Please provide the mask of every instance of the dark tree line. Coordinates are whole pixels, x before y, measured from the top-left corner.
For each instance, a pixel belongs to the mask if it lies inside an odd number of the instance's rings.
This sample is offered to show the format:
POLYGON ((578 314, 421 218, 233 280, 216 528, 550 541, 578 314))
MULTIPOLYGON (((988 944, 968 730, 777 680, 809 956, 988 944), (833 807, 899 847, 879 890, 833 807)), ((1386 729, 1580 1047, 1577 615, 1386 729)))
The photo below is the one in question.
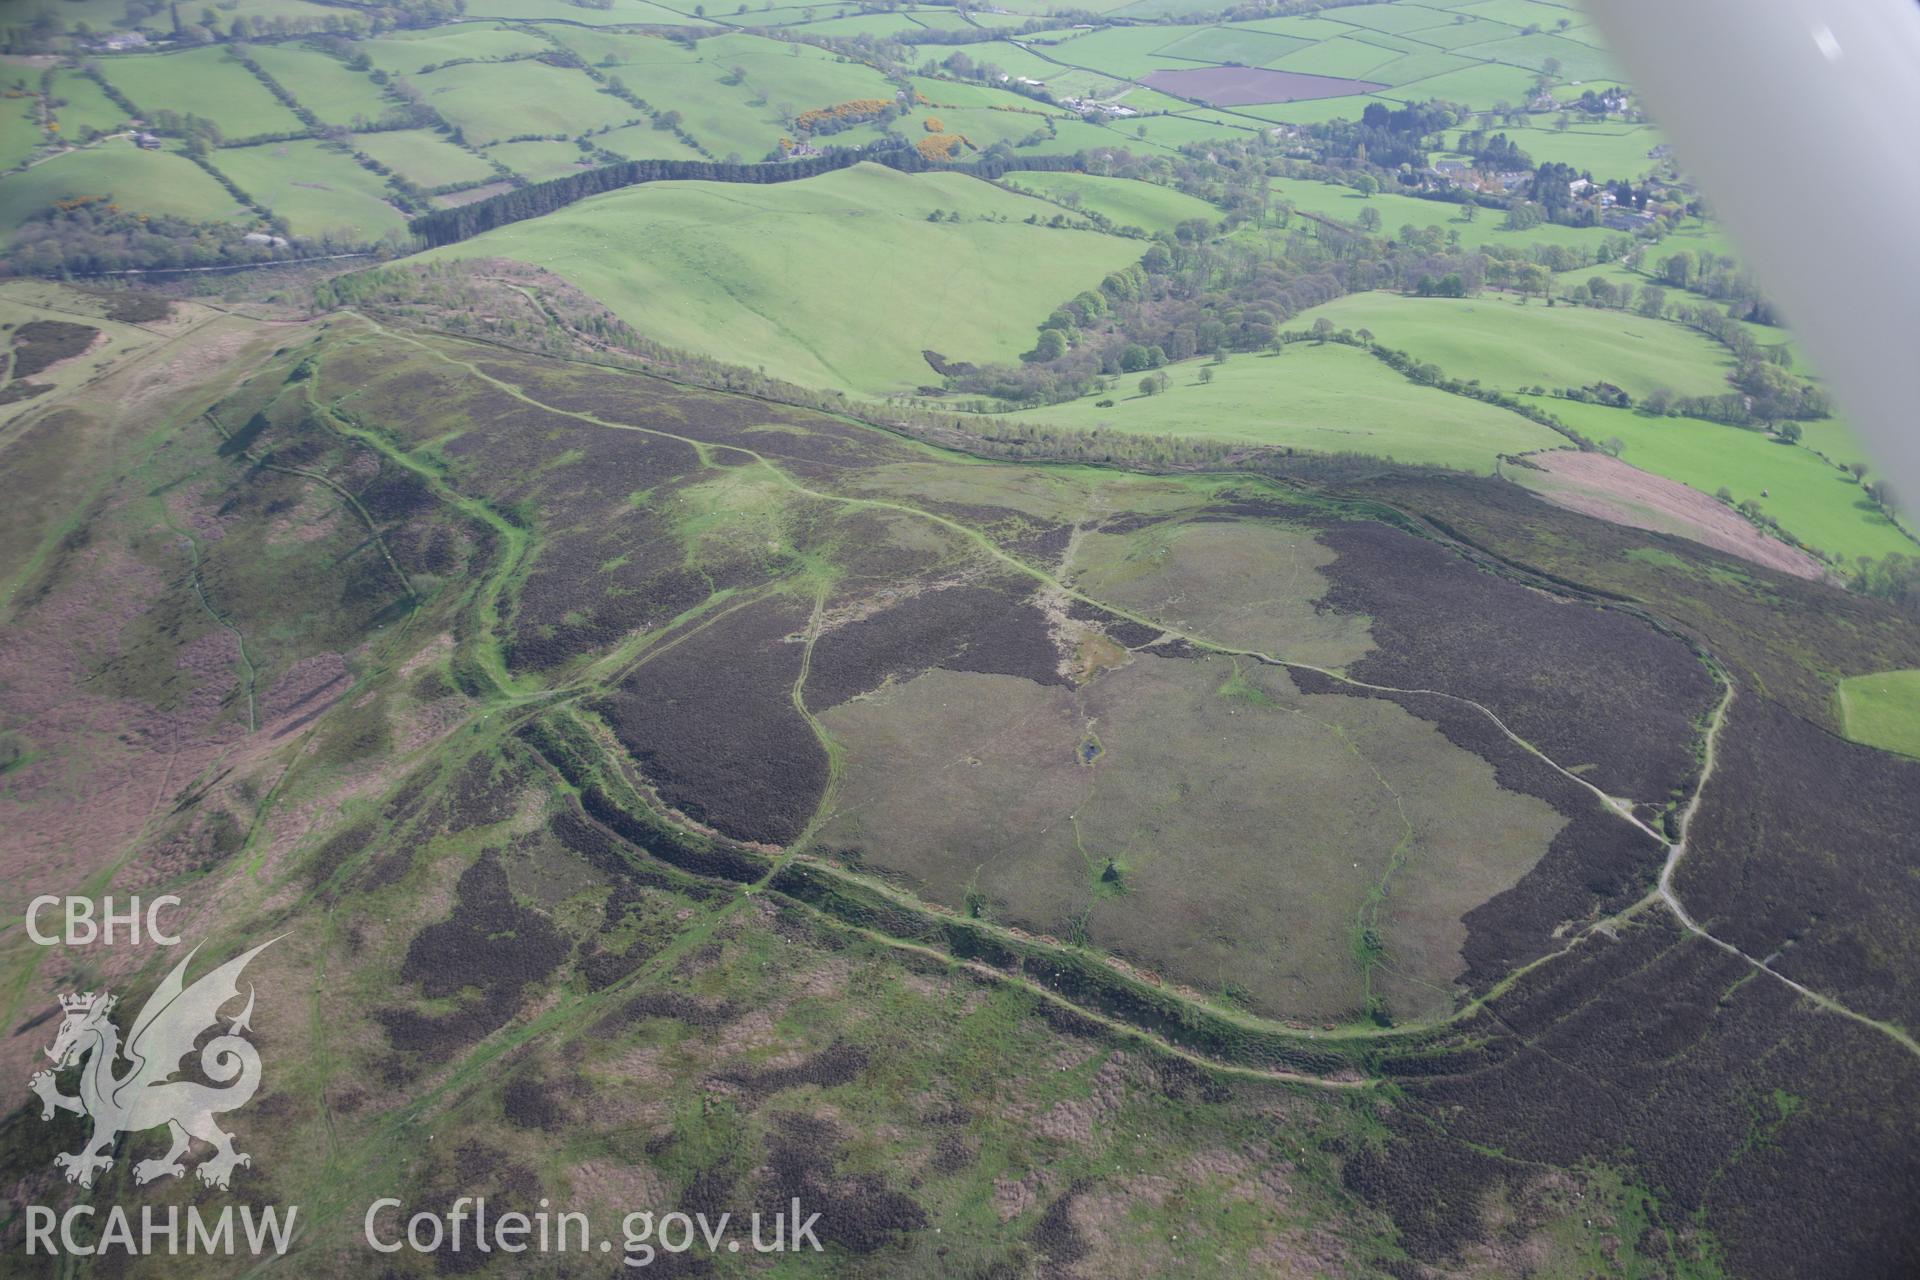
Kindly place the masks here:
POLYGON ((549 181, 529 185, 461 207, 437 211, 412 220, 411 230, 429 248, 456 243, 500 226, 548 214, 590 196, 650 182, 676 180, 695 180, 755 184, 777 183, 813 177, 866 160, 906 172, 919 172, 938 167, 992 179, 1015 170, 1074 171, 1085 167, 1079 156, 1015 157, 991 153, 969 164, 935 166, 910 146, 833 149, 820 155, 778 162, 746 163, 673 160, 638 160, 608 165, 549 181))

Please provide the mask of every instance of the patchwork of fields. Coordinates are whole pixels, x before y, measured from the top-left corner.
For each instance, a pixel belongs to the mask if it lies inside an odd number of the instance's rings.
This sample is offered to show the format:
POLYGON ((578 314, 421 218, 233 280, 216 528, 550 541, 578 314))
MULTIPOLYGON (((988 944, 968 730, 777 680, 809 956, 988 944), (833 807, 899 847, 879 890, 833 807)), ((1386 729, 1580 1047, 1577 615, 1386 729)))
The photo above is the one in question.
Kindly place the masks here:
MULTIPOLYGON (((821 413, 343 315, 275 325, 186 307, 133 323, 95 314, 124 297, 9 285, 9 316, 23 328, 57 308, 114 338, 2 439, 8 478, 63 498, 7 504, 12 601, 43 679, 5 682, 8 828, 32 847, 15 872, 29 892, 128 846, 273 918, 292 948, 257 975, 283 993, 260 1036, 328 1091, 368 1076, 465 1083, 424 1105, 461 1161, 596 1207, 606 1168, 743 1202, 805 1193, 837 1206, 828 1258, 911 1258, 969 1222, 980 1261, 1023 1257, 1043 1202, 992 1209, 1008 1172, 1046 1163, 1104 1183, 1116 1161, 1231 1149, 1254 1125, 1293 1157, 1285 1203, 1314 1223, 1365 1221, 1321 1247, 1339 1257, 1455 1256, 1420 1228, 1422 1187, 1479 1200, 1499 1184, 1432 1147, 1435 1124, 1531 1152, 1580 1190, 1526 1211, 1545 1256, 1588 1256, 1592 1206, 1663 1214, 1701 1142, 1735 1172, 1774 1156, 1747 1142, 1747 1095, 1708 1089, 1596 1114, 1607 1163, 1512 1116, 1565 1109, 1567 1078, 1513 1079, 1515 1059, 1601 1071, 1628 1046, 1673 1070, 1672 1021, 1699 1029, 1680 1060, 1718 1080, 1723 1052, 1794 1097, 1817 1097, 1836 1064, 1905 1053, 1873 1027, 1775 1003, 1739 958, 1682 939, 1646 894, 1697 791, 1703 862, 1684 892, 1750 948, 1780 944, 1729 870, 1736 796, 1831 763, 1869 803, 1844 818, 1847 848, 1878 849, 1912 803, 1898 756, 1840 742, 1757 693, 1843 701, 1850 730, 1890 705, 1877 673, 1920 668, 1911 628, 1886 606, 1535 503, 1498 482, 1374 469, 1336 496, 1255 478, 981 461, 821 413), (44 694, 102 687, 160 728, 101 747, 44 694), (1722 727, 1711 779, 1700 752, 1727 679, 1773 723, 1722 727), (108 763, 143 802, 95 804, 76 833, 72 799, 108 763), (150 796, 175 767, 204 779, 196 805, 153 819, 150 796), (909 1178, 852 1173, 856 1142, 922 1171, 909 1178), (1600 1026, 1570 1045, 1539 1002, 1600 1026), (929 1092, 969 1112, 963 1126, 926 1120, 929 1092), (621 1135, 671 1121, 672 1140, 651 1151, 621 1135), (716 1148, 754 1167, 703 1182, 716 1148), (1653 1139, 1686 1126, 1686 1154, 1653 1139)), ((425 1195, 448 1168, 389 1169, 386 1107, 260 1109, 257 1146, 340 1154, 276 1167, 275 1191, 318 1205, 303 1250, 349 1250, 359 1214, 329 1211, 326 1187, 425 1195)), ((1793 951, 1794 973, 1894 1017, 1886 977, 1910 959, 1884 908, 1826 912, 1793 951)), ((1175 1235, 1252 1258, 1276 1229, 1265 1213, 1239 1220, 1241 1172, 1187 1181, 1181 1205, 1118 1228, 1126 1251, 1175 1235)), ((747 194, 846 209, 861 189, 935 191, 964 218, 1025 199, 964 178, 857 171, 747 194)), ((1838 900, 1819 834, 1773 817, 1762 875, 1807 877, 1809 898, 1838 900)), ((1780 1137, 1877 1161, 1877 1129, 1823 1107, 1780 1137)), ((1280 370, 1369 355, 1297 342, 1280 358, 1237 355, 1216 371, 1280 370)), ((1843 875, 1896 907, 1911 892, 1891 863, 1857 857, 1843 875)), ((1807 1201, 1815 1175, 1766 1164, 1760 1195, 1807 1201)), ((37 1195, 60 1177, 36 1157, 10 1171, 37 1195)), ((1009 222, 989 225, 1128 248, 1119 238, 1009 222)), ((1860 1187, 1849 1214, 1891 1214, 1895 1196, 1860 1187)), ((22 1064, 40 1045, 32 1029, 3 1045, 22 1064)), ((1453 1229, 1474 1241, 1497 1229, 1470 1213, 1453 1229)), ((1791 1244, 1729 1230, 1737 1251, 1791 1244)), ((39 982, 17 943, 0 962, 39 982)))
MULTIPOLYGON (((302 1211, 285 1266, 302 1275, 364 1274, 367 1203, 561 1205, 595 1214, 817 1212, 818 1253, 657 1258, 673 1274, 835 1276, 1659 1276, 1669 1280, 1919 1275, 1920 920, 1920 544, 1581 8, 1552 0, 1411 0, 1224 10, 1218 0, 678 6, 670 0, 222 1, 210 7, 62 0, 37 20, 0 23, 0 781, 0 841, 15 920, 36 894, 175 893, 206 957, 254 946, 263 1078, 234 1192, 302 1211)), ((169 957, 45 947, 0 929, 0 1068, 44 1072, 57 992, 151 989, 169 957)), ((0 1163, 21 1204, 205 1201, 187 1180, 147 1182, 161 1134, 127 1134, 76 1187, 50 1154, 80 1130, 17 1112, 0 1163)), ((395 1275, 469 1269, 470 1255, 390 1258, 395 1275)), ((137 1278, 178 1268, 100 1257, 137 1278)))

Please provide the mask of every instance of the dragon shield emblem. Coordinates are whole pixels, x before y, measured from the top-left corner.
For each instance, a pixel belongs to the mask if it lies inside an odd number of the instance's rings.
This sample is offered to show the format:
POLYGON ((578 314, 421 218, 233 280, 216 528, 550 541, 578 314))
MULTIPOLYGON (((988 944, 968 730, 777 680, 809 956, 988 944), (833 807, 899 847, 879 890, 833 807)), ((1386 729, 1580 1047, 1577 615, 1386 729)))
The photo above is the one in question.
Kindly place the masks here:
POLYGON ((104 991, 60 997, 63 1019, 53 1045, 45 1051, 54 1065, 33 1075, 28 1086, 43 1101, 42 1120, 62 1110, 90 1117, 94 1127, 82 1150, 54 1157, 69 1181, 91 1188, 98 1173, 112 1166, 110 1151, 118 1135, 166 1126, 171 1146, 162 1158, 139 1161, 134 1168, 135 1182, 144 1184, 162 1176, 180 1177, 193 1138, 212 1146, 214 1154, 197 1165, 197 1175, 209 1186, 227 1189, 235 1167, 252 1165, 250 1156, 235 1149, 234 1136, 221 1128, 215 1118, 244 1106, 255 1095, 262 1075, 258 1050, 245 1037, 255 1005, 251 984, 243 1010, 199 1050, 199 1066, 212 1085, 173 1078, 204 1032, 220 1029, 221 1009, 240 996, 238 979, 245 968, 271 941, 242 954, 187 986, 185 977, 193 952, 172 969, 142 1008, 124 1042, 110 1017, 117 999, 104 991), (78 1096, 61 1094, 55 1073, 80 1066, 78 1096))

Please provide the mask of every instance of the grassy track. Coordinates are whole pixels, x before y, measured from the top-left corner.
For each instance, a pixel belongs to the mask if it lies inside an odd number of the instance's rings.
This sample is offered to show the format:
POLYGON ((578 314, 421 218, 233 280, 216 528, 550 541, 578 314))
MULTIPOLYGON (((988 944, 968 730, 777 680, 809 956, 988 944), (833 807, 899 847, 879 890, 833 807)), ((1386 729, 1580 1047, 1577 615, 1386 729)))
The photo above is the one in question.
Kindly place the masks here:
MULTIPOLYGON (((1706 731, 1704 771, 1680 820, 1680 838, 1671 840, 1636 816, 1630 804, 1609 795, 1512 730, 1495 712, 1470 698, 1434 689, 1405 689, 1358 680, 1334 670, 1254 649, 1228 645, 1082 592, 1006 550, 978 530, 958 519, 903 502, 851 496, 814 489, 798 481, 764 455, 737 445, 710 446, 746 455, 786 486, 802 496, 855 509, 888 510, 936 524, 964 537, 988 556, 1066 597, 1156 629, 1213 653, 1312 672, 1358 688, 1390 693, 1418 693, 1458 702, 1485 717, 1504 737, 1591 795, 1611 814, 1669 850, 1661 882, 1634 906, 1575 934, 1564 946, 1521 967, 1474 1000, 1469 1001, 1439 1022, 1450 1023, 1471 1015, 1524 974, 1576 948, 1594 931, 1628 918, 1655 903, 1664 903, 1689 931, 1793 988, 1820 1007, 1883 1033, 1919 1057, 1920 1045, 1902 1029, 1862 1014, 1781 974, 1702 929, 1667 888, 1667 881, 1684 851, 1686 832, 1702 792, 1713 775, 1715 741, 1734 693, 1730 684, 1706 731)), ((598 426, 663 437, 699 447, 699 442, 662 430, 609 422, 592 415, 548 405, 513 384, 483 372, 478 367, 420 339, 396 334, 362 318, 374 331, 394 335, 472 373, 524 402, 598 426)), ((1347 1034, 1367 1034, 1359 1027, 1347 1034)))

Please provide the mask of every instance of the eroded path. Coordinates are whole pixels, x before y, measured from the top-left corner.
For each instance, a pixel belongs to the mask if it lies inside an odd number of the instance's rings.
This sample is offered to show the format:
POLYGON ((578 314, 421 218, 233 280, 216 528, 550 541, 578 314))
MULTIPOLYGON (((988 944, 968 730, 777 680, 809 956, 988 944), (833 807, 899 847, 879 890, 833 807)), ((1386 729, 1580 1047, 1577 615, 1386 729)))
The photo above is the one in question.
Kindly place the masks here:
MULTIPOLYGON (((630 431, 683 443, 696 451, 704 462, 718 451, 744 455, 787 489, 808 499, 855 509, 888 511, 933 524, 965 539, 987 557, 1058 594, 1211 652, 1318 675, 1358 689, 1379 693, 1436 697, 1458 703, 1486 717, 1507 739, 1595 797, 1611 815, 1658 843, 1667 853, 1655 887, 1639 902, 1574 934, 1564 945, 1516 968, 1492 988, 1428 1027, 1445 1026, 1470 1016, 1529 972, 1572 951, 1595 932, 1607 930, 1658 902, 1689 932, 1785 984, 1818 1007, 1870 1027, 1920 1058, 1920 1042, 1900 1027, 1870 1017, 1809 988, 1707 931, 1691 916, 1672 888, 1673 873, 1686 853, 1686 834, 1715 769, 1717 741, 1735 692, 1731 680, 1721 674, 1724 692, 1705 733, 1705 757, 1698 782, 1678 821, 1678 837, 1670 840, 1636 816, 1629 801, 1610 795, 1554 759, 1511 728, 1492 709, 1471 698, 1441 690, 1380 685, 1277 654, 1227 644, 1086 593, 1004 549, 984 533, 958 519, 899 500, 849 495, 813 488, 791 475, 767 456, 745 446, 714 443, 655 428, 617 422, 553 405, 430 342, 358 316, 374 332, 424 351, 532 407, 610 430, 630 431)), ((819 817, 783 857, 795 856, 820 824, 819 817)), ((1353 1038, 1391 1034, 1357 1027, 1342 1034, 1353 1038)), ((1278 1029, 1262 1019, 1245 1018, 1249 1024, 1278 1029)), ((793 693, 799 706, 804 672, 793 693)), ((916 949, 895 939, 882 939, 892 945, 916 949)))

